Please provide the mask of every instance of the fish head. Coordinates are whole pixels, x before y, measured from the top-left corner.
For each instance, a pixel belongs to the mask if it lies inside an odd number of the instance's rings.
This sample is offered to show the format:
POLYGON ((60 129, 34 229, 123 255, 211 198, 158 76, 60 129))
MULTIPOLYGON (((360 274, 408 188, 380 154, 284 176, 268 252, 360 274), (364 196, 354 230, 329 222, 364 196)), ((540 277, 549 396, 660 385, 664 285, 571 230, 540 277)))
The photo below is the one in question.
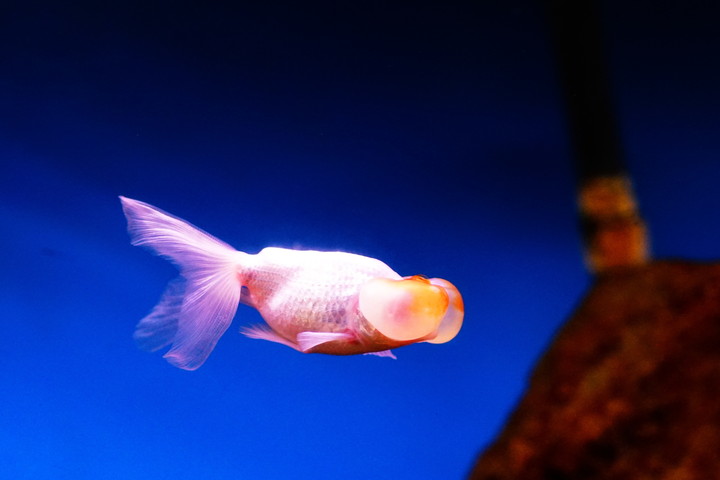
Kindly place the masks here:
POLYGON ((462 325, 464 314, 462 298, 456 287, 446 280, 416 275, 400 279, 376 278, 370 280, 361 286, 359 294, 359 311, 379 333, 390 339, 401 342, 425 341, 432 343, 446 343, 456 336, 462 325))

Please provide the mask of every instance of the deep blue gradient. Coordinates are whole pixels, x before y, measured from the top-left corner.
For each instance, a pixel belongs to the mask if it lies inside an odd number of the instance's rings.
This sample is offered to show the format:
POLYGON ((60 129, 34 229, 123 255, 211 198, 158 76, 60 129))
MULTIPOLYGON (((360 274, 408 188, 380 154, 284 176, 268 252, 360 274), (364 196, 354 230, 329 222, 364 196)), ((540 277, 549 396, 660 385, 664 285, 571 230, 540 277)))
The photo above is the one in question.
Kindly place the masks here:
MULTIPOLYGON (((542 7, 529 1, 496 2, 503 6, 374 2, 237 2, 233 8, 205 2, 27 2, 5 2, 0 13, 0 275, 0 360, 0 478, 35 479, 461 479, 479 451, 493 439, 522 392, 531 366, 591 283, 582 261, 575 216, 573 172, 542 7), (280 345, 244 338, 238 328, 262 321, 255 311, 244 306, 202 369, 186 373, 133 346, 134 324, 150 310, 175 272, 171 264, 129 244, 117 194, 143 200, 190 221, 241 250, 253 253, 266 246, 343 250, 380 258, 403 275, 424 274, 449 279, 463 292, 466 304, 465 326, 456 340, 444 345, 419 344, 397 350, 397 359, 303 355, 280 345)), ((659 257, 716 258, 720 249, 720 110, 717 15, 708 2, 617 2, 602 3, 621 129, 639 198, 659 257)))

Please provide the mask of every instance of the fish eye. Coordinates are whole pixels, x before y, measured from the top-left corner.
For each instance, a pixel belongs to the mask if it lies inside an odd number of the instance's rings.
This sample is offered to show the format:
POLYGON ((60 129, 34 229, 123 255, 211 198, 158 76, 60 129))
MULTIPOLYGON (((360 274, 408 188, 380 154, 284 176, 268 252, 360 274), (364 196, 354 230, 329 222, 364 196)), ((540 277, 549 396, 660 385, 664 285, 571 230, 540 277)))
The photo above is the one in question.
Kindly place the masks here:
POLYGON ((449 305, 449 297, 442 285, 432 285, 428 279, 421 277, 410 277, 400 280, 396 280, 384 278, 375 278, 365 283, 361 288, 359 294, 359 308, 361 313, 371 325, 386 337, 400 341, 416 340, 428 336, 438 329, 444 317, 449 305))

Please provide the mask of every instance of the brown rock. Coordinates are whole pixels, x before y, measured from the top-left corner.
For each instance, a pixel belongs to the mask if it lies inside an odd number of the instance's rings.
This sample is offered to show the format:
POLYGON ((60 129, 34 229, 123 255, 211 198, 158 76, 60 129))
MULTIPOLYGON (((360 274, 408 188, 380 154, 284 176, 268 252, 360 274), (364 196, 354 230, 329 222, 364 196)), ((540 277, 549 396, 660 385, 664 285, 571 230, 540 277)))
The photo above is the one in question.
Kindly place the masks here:
POLYGON ((528 390, 497 440, 480 457, 469 478, 490 480, 579 479, 720 479, 720 264, 695 264, 687 262, 655 262, 644 266, 607 272, 601 276, 569 322, 564 326, 532 375, 528 390))

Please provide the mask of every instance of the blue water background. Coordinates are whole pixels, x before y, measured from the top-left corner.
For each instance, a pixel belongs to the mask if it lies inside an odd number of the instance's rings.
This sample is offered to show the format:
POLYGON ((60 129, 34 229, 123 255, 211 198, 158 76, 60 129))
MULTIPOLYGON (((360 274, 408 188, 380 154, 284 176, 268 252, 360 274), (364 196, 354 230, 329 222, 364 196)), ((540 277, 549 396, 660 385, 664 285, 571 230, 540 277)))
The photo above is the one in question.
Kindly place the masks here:
MULTIPOLYGON (((5 2, 0 19, 0 317, 0 479, 462 479, 477 453, 493 439, 521 394, 532 365, 591 284, 582 262, 574 201, 575 187, 563 116, 541 7, 531 2, 464 3, 304 2, 237 2, 233 7, 201 2, 5 2), (262 321, 256 311, 243 306, 205 365, 193 373, 173 368, 159 356, 137 350, 131 338, 135 323, 151 309, 176 270, 167 262, 129 244, 117 194, 144 200, 190 221, 241 250, 253 253, 266 246, 343 250, 380 258, 403 275, 422 274, 450 279, 465 294, 466 322, 458 338, 445 345, 420 344, 396 350, 397 359, 303 355, 283 346, 244 338, 238 328, 262 321)), ((720 254, 720 110, 717 11, 709 2, 602 2, 621 128, 632 173, 657 256, 712 260, 720 254)))

